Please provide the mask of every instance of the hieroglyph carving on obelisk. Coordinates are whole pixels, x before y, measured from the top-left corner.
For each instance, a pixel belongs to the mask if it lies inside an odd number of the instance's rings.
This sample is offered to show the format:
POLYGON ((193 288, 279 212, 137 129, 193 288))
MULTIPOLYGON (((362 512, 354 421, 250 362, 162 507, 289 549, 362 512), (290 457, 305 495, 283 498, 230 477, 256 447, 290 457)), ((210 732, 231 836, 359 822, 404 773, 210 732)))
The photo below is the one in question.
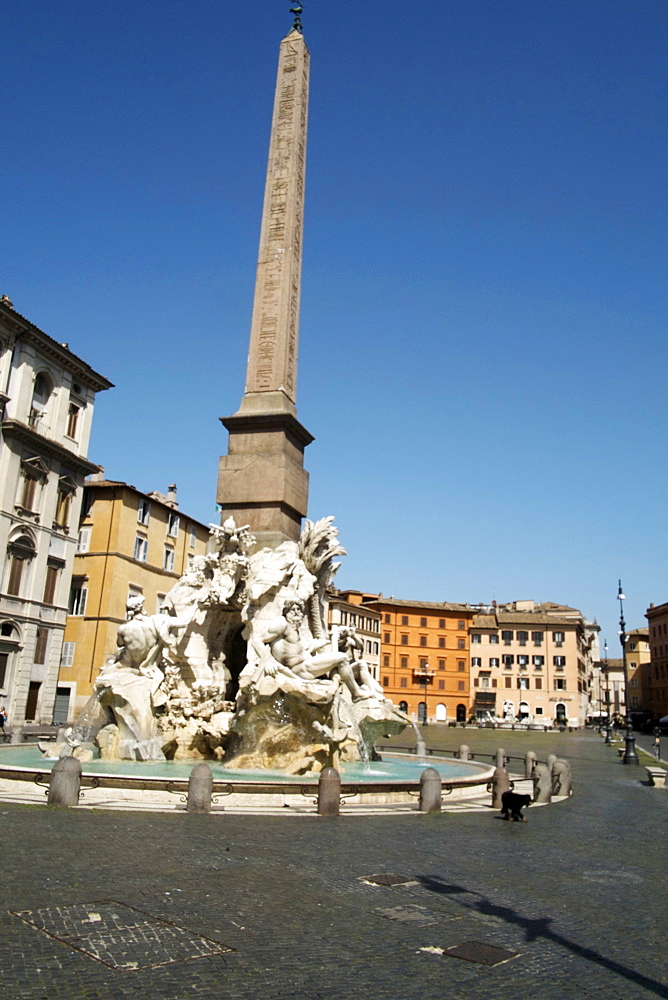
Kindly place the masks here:
POLYGON ((294 30, 281 42, 265 191, 245 393, 250 394, 281 391, 295 404, 299 321, 309 70, 309 55, 303 36, 294 30))

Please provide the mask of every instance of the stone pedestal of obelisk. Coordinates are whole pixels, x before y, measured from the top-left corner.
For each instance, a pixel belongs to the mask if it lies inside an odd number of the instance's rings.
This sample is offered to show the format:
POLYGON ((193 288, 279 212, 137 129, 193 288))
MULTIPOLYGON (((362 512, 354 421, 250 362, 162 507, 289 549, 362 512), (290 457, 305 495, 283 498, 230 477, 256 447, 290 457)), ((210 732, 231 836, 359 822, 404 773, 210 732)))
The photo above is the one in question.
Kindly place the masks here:
POLYGON ((229 433, 228 454, 220 458, 217 497, 224 519, 232 515, 238 524, 249 524, 260 548, 299 538, 302 518, 307 514, 308 474, 303 466, 304 448, 314 439, 296 418, 296 388, 308 98, 309 56, 301 31, 294 29, 281 41, 264 201, 245 391, 238 412, 221 420, 229 433))

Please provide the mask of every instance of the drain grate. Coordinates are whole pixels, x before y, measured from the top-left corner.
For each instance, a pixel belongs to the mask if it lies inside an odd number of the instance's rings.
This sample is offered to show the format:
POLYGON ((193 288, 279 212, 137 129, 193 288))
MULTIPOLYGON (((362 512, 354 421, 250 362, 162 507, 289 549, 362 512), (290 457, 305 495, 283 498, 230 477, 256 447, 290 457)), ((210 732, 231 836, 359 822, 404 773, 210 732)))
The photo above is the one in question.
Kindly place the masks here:
POLYGON ((453 957, 487 966, 492 967, 517 957, 518 953, 510 951, 504 948, 475 941, 470 941, 444 950, 443 955, 453 957))
POLYGON ((378 915, 394 921, 422 926, 428 926, 439 922, 439 916, 416 904, 410 904, 403 907, 400 906, 388 908, 376 908, 374 912, 378 915))
POLYGON ((396 873, 380 873, 360 877, 359 880, 369 884, 386 886, 390 887, 400 885, 415 884, 415 879, 410 876, 401 875, 396 873))
POLYGON ((231 952, 233 949, 182 927, 112 900, 106 900, 94 903, 20 911, 10 911, 33 927, 111 968, 124 971, 144 969, 231 952))

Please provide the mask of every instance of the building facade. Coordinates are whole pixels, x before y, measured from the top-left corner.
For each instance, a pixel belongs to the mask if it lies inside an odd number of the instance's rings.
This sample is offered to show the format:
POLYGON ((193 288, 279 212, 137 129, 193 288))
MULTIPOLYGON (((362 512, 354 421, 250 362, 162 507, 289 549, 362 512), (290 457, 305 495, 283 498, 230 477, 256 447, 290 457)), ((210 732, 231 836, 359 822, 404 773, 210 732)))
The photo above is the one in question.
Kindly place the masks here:
POLYGON ((30 721, 45 723, 52 721, 78 525, 85 476, 99 469, 87 457, 96 392, 110 388, 112 384, 69 350, 68 345, 54 340, 16 312, 5 295, 0 301, 0 405, 2 409, 0 458, 0 696, 12 724, 30 721))
POLYGON ((353 626, 364 647, 360 654, 367 663, 374 678, 380 682, 380 613, 367 605, 363 606, 364 599, 372 596, 355 590, 340 591, 333 589, 328 593, 328 622, 332 631, 332 640, 336 642, 339 628, 353 626))
POLYGON ((646 612, 648 623, 648 636, 650 651, 650 662, 647 677, 648 681, 651 686, 651 707, 654 718, 658 720, 668 715, 668 602, 657 606, 651 603, 646 612))
POLYGON ((469 629, 475 609, 464 604, 417 602, 379 596, 374 599, 367 599, 364 605, 380 612, 381 649, 380 680, 386 695, 396 706, 418 721, 464 721, 468 718, 470 699, 469 658, 469 629))
POLYGON ((477 719, 512 717, 518 721, 583 726, 589 711, 589 681, 593 663, 598 657, 598 626, 589 623, 578 609, 549 602, 517 601, 510 604, 480 608, 473 618, 470 637, 473 713, 477 719))
POLYGON ((126 618, 127 597, 142 595, 147 614, 159 613, 166 595, 196 555, 206 553, 209 527, 179 512, 175 487, 170 487, 167 494, 142 492, 127 483, 106 480, 101 472, 85 484, 69 598, 69 606, 58 683, 58 700, 54 717, 58 724, 73 719, 92 694, 94 680, 107 659, 117 652, 116 636, 118 627, 126 618))

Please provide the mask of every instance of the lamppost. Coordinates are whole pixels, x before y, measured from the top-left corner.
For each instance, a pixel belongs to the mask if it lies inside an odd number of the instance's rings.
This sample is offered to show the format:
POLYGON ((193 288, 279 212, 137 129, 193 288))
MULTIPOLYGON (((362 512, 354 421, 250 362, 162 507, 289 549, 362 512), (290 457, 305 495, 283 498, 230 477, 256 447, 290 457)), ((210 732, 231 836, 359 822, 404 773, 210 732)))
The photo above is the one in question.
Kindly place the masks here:
POLYGON ((610 707, 609 669, 608 662, 608 647, 607 640, 604 640, 605 676, 606 675, 606 733, 605 744, 612 744, 612 729, 610 707))
POLYGON ((620 605, 620 640, 622 648, 626 720, 626 744, 623 759, 623 764, 639 764, 639 760, 636 752, 630 708, 629 683, 626 650, 626 625, 623 613, 623 603, 625 596, 622 590, 620 579, 617 598, 620 605))
POLYGON ((429 665, 428 660, 425 663, 423 670, 424 692, 424 702, 425 710, 424 714, 423 727, 428 726, 428 702, 427 697, 429 678, 429 665))

